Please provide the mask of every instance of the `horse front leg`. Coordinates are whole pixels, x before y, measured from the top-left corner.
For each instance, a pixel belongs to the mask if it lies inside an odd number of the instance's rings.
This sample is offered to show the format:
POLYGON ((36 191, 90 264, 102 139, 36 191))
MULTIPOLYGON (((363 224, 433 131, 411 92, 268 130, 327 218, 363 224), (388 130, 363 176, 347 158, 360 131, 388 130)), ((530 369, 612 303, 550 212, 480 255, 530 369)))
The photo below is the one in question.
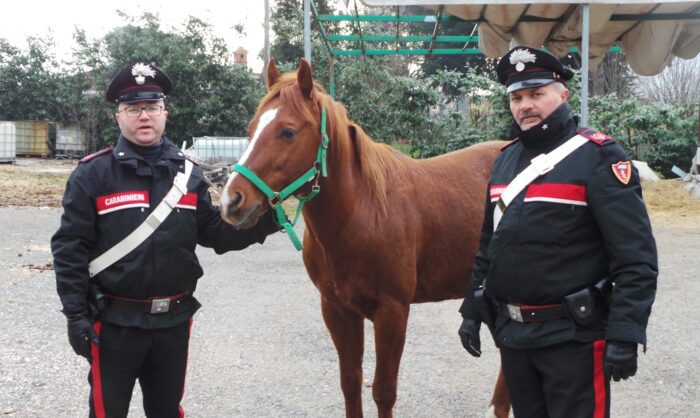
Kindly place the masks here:
POLYGON ((383 302, 372 319, 374 323, 376 354, 376 366, 373 384, 373 397, 378 409, 378 418, 393 418, 393 409, 397 396, 397 384, 400 362, 404 346, 408 315, 410 305, 395 301, 383 302))
POLYGON ((322 298, 322 312, 325 323, 329 331, 338 354, 340 370, 340 377, 341 387, 345 400, 346 418, 362 418, 363 414, 361 397, 362 385, 362 364, 364 345, 364 318, 357 313, 341 305, 322 298))

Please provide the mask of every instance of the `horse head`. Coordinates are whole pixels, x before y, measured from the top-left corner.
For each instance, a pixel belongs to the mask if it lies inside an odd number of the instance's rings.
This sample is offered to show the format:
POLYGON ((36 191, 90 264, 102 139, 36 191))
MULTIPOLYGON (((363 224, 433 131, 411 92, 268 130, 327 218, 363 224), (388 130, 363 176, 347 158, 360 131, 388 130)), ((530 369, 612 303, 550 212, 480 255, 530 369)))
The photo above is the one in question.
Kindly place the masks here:
POLYGON ((222 218, 234 226, 248 228, 255 225, 260 215, 271 208, 275 207, 291 194, 308 194, 312 187, 308 182, 315 180, 317 184, 321 169, 320 158, 322 153, 325 161, 324 136, 322 132, 321 114, 328 96, 313 79, 310 65, 303 58, 296 73, 280 74, 272 59, 267 66, 267 80, 268 92, 259 104, 255 115, 248 126, 249 144, 225 186, 220 201, 222 218))

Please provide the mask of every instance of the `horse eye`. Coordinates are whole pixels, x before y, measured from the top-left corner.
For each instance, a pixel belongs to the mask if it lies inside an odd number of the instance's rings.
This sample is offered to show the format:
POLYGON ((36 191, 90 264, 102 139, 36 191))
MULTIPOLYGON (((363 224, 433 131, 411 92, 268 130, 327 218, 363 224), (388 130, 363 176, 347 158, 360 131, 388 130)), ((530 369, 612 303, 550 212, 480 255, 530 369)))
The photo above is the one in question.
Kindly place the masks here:
POLYGON ((285 128, 280 132, 280 136, 281 138, 286 140, 290 140, 296 137, 296 133, 293 129, 289 128, 285 128))

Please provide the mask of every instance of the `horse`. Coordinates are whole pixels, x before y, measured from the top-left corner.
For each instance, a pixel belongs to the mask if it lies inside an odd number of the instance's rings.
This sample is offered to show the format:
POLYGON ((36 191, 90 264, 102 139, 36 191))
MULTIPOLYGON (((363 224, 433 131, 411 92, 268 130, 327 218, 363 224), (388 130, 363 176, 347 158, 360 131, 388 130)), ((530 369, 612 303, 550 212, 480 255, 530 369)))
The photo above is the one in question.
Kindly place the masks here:
MULTIPOLYGON (((292 188, 298 197, 317 195, 301 208, 306 227, 303 240, 303 260, 311 280, 320 293, 322 315, 338 354, 341 384, 347 418, 362 417, 362 364, 364 345, 364 319, 374 323, 376 363, 372 392, 380 418, 391 418, 397 395, 397 379, 411 304, 463 298, 467 287, 481 231, 488 179, 493 161, 503 145, 503 141, 489 141, 433 158, 418 160, 406 156, 387 145, 375 142, 356 124, 350 121, 343 105, 333 100, 313 78, 310 65, 303 58, 296 73, 280 74, 272 60, 268 63, 267 76, 268 89, 248 127, 251 141, 235 169, 223 189, 220 201, 222 219, 237 227, 245 229, 256 224, 261 214, 280 205, 279 190, 292 188)), ((490 406, 491 415, 507 418, 511 402, 500 370, 490 406)))

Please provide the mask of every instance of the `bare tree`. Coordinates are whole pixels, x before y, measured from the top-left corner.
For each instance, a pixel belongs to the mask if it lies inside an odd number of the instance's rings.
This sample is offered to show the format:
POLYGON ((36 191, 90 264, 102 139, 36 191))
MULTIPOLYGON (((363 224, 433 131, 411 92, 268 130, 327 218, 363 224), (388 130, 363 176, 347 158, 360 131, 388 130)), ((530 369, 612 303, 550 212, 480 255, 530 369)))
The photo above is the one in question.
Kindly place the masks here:
POLYGON ((653 101, 668 103, 681 103, 689 105, 697 103, 700 97, 700 56, 690 60, 675 58, 667 68, 661 73, 655 76, 649 77, 639 77, 637 84, 638 91, 641 96, 653 101))
POLYGON ((628 97, 631 93, 634 82, 634 74, 628 64, 624 54, 618 53, 608 53, 597 68, 591 75, 589 87, 593 95, 603 95, 615 93, 618 98, 623 99, 628 97))

